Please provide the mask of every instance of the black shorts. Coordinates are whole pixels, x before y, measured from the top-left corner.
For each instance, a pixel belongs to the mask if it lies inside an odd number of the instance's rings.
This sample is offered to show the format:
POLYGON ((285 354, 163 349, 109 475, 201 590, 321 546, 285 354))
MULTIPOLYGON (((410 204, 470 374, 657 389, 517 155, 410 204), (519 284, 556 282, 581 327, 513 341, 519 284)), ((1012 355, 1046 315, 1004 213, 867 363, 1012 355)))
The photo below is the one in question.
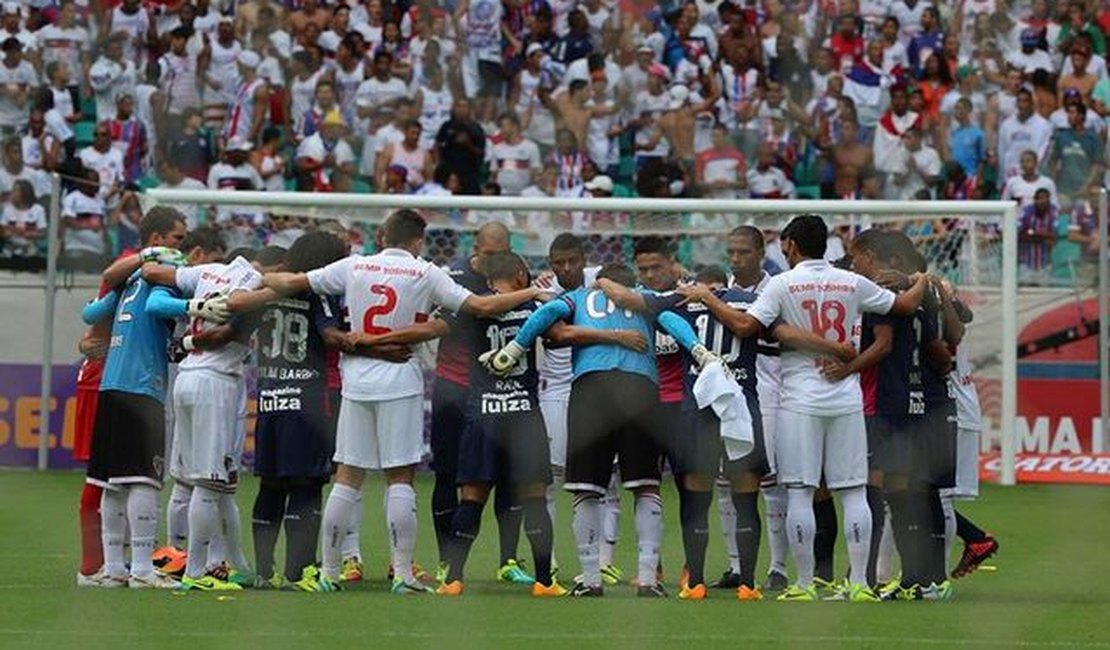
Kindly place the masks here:
POLYGON ((680 438, 681 443, 678 448, 678 467, 674 470, 682 475, 688 473, 715 478, 719 474, 729 479, 738 478, 743 474, 750 473, 762 478, 770 472, 758 399, 753 396, 746 396, 753 427, 753 448, 748 454, 734 461, 728 459, 720 433, 720 419, 711 408, 687 412, 687 424, 680 438))
POLYGON ((92 449, 87 469, 87 481, 100 486, 137 484, 147 484, 161 490, 165 463, 165 409, 163 403, 149 396, 113 390, 100 391, 93 432, 92 449))
POLYGON ((531 411, 471 419, 461 437, 459 448, 457 484, 519 485, 526 484, 549 484, 552 479, 547 434, 542 416, 538 407, 531 411))
POLYGON ((326 395, 309 396, 299 411, 260 413, 257 418, 254 469, 256 475, 266 478, 317 478, 326 479, 332 472, 331 461, 335 447, 335 421, 331 414, 335 409, 331 408, 326 395))
POLYGON ((630 488, 659 485, 661 473, 661 452, 653 433, 652 419, 658 398, 658 389, 654 382, 639 374, 617 371, 590 372, 573 381, 568 409, 567 463, 564 488, 573 491, 592 491, 603 495, 610 481, 615 456, 618 461, 623 487, 630 488))
POLYGON ((664 458, 670 466, 672 472, 677 475, 683 474, 683 464, 680 458, 684 444, 683 440, 690 425, 688 411, 684 410, 681 402, 666 403, 657 401, 653 408, 650 420, 652 435, 664 458))
POLYGON ((917 442, 916 465, 913 478, 929 487, 941 489, 955 487, 957 421, 954 401, 938 404, 927 404, 925 415, 915 419, 915 441, 917 442))
POLYGON ((500 63, 486 60, 478 60, 478 66, 479 86, 478 93, 478 97, 498 99, 502 98, 506 81, 505 71, 503 67, 500 63))
POLYGON ((868 457, 869 469, 883 472, 887 474, 909 476, 916 470, 919 444, 916 438, 918 433, 909 415, 902 417, 885 414, 878 414, 865 417, 868 442, 868 457))
POLYGON ((432 400, 432 417, 430 439, 432 458, 431 466, 437 476, 453 481, 458 469, 460 439, 467 425, 466 406, 468 393, 466 388, 446 380, 437 378, 434 385, 432 400))

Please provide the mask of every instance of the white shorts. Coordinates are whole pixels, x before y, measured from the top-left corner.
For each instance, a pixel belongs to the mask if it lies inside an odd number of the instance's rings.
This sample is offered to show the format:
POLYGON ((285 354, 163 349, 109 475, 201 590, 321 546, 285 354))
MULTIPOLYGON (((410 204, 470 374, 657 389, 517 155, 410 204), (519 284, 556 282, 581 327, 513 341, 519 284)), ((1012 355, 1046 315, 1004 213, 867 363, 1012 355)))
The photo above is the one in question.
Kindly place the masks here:
POLYGON ((866 429, 862 412, 833 416, 810 415, 780 409, 775 439, 778 479, 779 484, 819 487, 823 475, 828 489, 841 489, 867 485, 868 474, 866 429))
POLYGON ((960 427, 957 432, 955 487, 940 491, 944 495, 956 499, 971 500, 979 497, 979 459, 980 431, 960 427))
POLYGON ((418 464, 422 460, 424 452, 424 395, 413 396, 383 401, 359 401, 343 398, 339 412, 336 436, 336 449, 333 460, 337 463, 365 469, 391 469, 418 464))
POLYGON ((189 483, 210 481, 216 483, 233 484, 242 452, 242 442, 237 435, 237 424, 242 384, 242 379, 203 369, 178 372, 173 391, 174 413, 174 431, 170 473, 176 479, 189 483))
POLYGON ((556 467, 564 468, 566 464, 567 432, 567 413, 569 405, 569 394, 562 398, 540 399, 539 404, 546 428, 549 442, 550 464, 556 467))

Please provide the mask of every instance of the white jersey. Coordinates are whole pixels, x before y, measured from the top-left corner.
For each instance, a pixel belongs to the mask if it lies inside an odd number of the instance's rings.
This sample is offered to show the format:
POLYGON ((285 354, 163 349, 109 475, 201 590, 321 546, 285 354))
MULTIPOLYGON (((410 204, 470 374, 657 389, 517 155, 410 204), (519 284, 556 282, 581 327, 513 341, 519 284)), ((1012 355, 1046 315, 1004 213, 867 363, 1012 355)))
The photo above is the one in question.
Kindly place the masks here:
POLYGON ((303 121, 307 112, 313 108, 315 99, 315 89, 318 82, 325 74, 325 68, 321 68, 305 79, 295 76, 291 80, 289 88, 290 100, 290 116, 294 123, 295 133, 303 133, 303 121))
POLYGON ((360 60, 350 72, 337 65, 334 71, 335 87, 338 102, 345 118, 356 114, 356 99, 358 90, 366 76, 363 64, 360 60))
POLYGON ((948 374, 949 392, 955 398, 957 415, 957 424, 959 429, 982 431, 982 414, 976 385, 973 378, 970 357, 970 347, 966 340, 956 346, 953 370, 948 374))
POLYGON ((146 47, 138 47, 136 43, 146 43, 148 36, 148 32, 152 27, 150 17, 146 9, 140 7, 134 14, 127 14, 120 5, 112 11, 110 23, 110 33, 125 32, 129 38, 123 41, 124 59, 132 62, 138 67, 145 64, 146 47))
MULTIPOLYGON (((572 363, 572 348, 568 346, 553 348, 545 348, 543 360, 539 369, 539 400, 564 399, 569 398, 573 376, 572 363)), ((584 286, 589 286, 593 284, 601 267, 586 267, 584 271, 584 286)), ((557 295, 566 292, 564 288, 560 286, 556 279, 548 290, 557 295)))
POLYGON ((223 133, 224 137, 229 139, 236 136, 249 139, 254 117, 254 112, 259 110, 266 111, 266 104, 259 106, 254 95, 257 89, 264 86, 265 81, 259 77, 249 82, 242 82, 237 90, 234 101, 230 104, 230 111, 225 124, 223 133))
POLYGON ((452 106, 454 100, 451 91, 445 86, 438 91, 424 85, 420 90, 422 97, 421 113, 418 118, 422 128, 420 143, 422 147, 430 149, 434 147, 436 137, 443 124, 449 120, 452 106))
MULTIPOLYGON (((761 410, 778 409, 780 405, 782 386, 781 349, 777 341, 760 339, 757 344, 756 370, 758 398, 761 410)), ((758 294, 765 290, 772 277, 768 272, 764 271, 762 277, 754 287, 744 287, 739 285, 734 277, 730 277, 729 284, 742 290, 758 294)))
POLYGON ((523 138, 520 142, 513 144, 503 141, 494 145, 490 151, 491 172, 496 180, 500 184, 503 194, 509 196, 517 196, 530 184, 532 175, 538 175, 542 167, 539 149, 535 142, 523 138))
MULTIPOLYGON (((177 287, 184 295, 204 298, 237 290, 252 290, 261 287, 261 275, 243 257, 237 257, 229 264, 208 264, 177 269, 175 281, 177 287)), ((243 371, 243 363, 249 351, 249 346, 237 341, 232 341, 217 349, 194 351, 179 363, 180 371, 204 369, 232 376, 240 376, 243 371)), ((190 334, 195 335, 219 326, 199 318, 194 318, 189 325, 190 334)))
POLYGON ((220 88, 216 89, 205 86, 205 103, 211 105, 226 105, 234 101, 240 82, 240 77, 237 59, 243 47, 235 40, 227 47, 223 46, 216 40, 211 40, 210 47, 209 76, 219 83, 220 88))
MULTIPOLYGON (((841 343, 851 341, 855 324, 863 312, 885 314, 889 312, 895 300, 894 294, 857 274, 836 268, 823 260, 807 260, 770 280, 748 312, 767 328, 780 318, 788 324, 841 343)), ((782 376, 781 409, 804 414, 830 416, 849 414, 862 411, 862 394, 857 373, 835 384, 826 380, 812 357, 797 351, 784 351, 781 358, 782 376)))
MULTIPOLYGON (((437 305, 456 313, 472 293, 455 283, 446 272, 428 261, 412 256, 409 252, 394 248, 388 248, 375 255, 349 257, 308 273, 308 281, 313 291, 320 294, 345 296, 352 331, 374 335, 382 334, 426 320, 437 305)), ((343 397, 353 400, 368 401, 392 400, 422 394, 424 389, 423 371, 418 360, 414 358, 401 364, 344 354, 341 358, 343 397)))

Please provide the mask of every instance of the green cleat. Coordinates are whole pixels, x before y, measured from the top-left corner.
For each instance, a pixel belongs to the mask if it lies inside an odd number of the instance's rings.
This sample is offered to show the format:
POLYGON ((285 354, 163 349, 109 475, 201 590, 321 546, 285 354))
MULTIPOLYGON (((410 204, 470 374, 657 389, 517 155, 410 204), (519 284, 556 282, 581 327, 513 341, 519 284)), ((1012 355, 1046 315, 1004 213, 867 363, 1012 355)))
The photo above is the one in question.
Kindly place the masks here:
POLYGON ((395 595, 418 595, 434 593, 434 590, 419 582, 408 583, 396 576, 392 581, 391 593, 395 595))
POLYGON ((516 560, 510 559, 497 571, 497 577, 498 581, 514 584, 520 584, 531 585, 535 583, 535 579, 527 574, 516 560))
POLYGON ((243 590, 241 586, 237 584, 222 580, 210 575, 206 575, 198 578, 183 577, 180 583, 175 589, 179 591, 238 591, 243 590))
POLYGON ((310 593, 328 593, 340 591, 339 583, 328 578, 314 565, 309 565, 302 570, 302 578, 292 584, 293 588, 299 591, 310 593))
POLYGON ((879 588, 878 592, 880 596, 885 599, 890 594, 896 593, 901 587, 901 581, 900 577, 896 577, 891 580, 879 588))
POLYGON ((611 564, 605 566, 600 569, 601 576, 604 584, 611 585, 615 585, 619 584, 623 581, 625 576, 622 570, 616 566, 611 564))
POLYGON ((228 572, 227 582, 238 585, 242 588, 254 588, 256 581, 256 576, 248 570, 249 571, 239 571, 231 568, 228 572))
POLYGON ((818 594, 822 600, 837 601, 847 600, 847 582, 835 580, 831 581, 826 581, 816 576, 813 582, 818 594))
POLYGON ((793 585, 778 596, 776 600, 785 602, 789 601, 806 602, 814 602, 819 600, 816 588, 814 585, 804 588, 798 585, 793 585))
POLYGON ((921 588, 921 600, 927 600, 944 601, 951 600, 954 596, 954 589, 950 580, 944 580, 941 584, 932 583, 927 587, 921 588))
POLYGON ((849 585, 846 591, 847 600, 854 603, 875 602, 882 602, 882 600, 869 586, 862 584, 854 583, 849 585))
POLYGON ((437 567, 435 575, 435 581, 437 585, 445 584, 450 566, 445 562, 440 562, 437 567))

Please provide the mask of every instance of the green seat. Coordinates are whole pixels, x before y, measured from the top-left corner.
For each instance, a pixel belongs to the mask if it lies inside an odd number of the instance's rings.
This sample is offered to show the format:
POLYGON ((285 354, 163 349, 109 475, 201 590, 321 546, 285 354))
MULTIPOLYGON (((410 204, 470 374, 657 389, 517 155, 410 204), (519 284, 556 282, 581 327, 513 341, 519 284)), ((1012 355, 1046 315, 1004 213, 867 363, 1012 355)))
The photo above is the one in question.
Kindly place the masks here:
POLYGON ((96 104, 95 99, 91 97, 81 98, 80 110, 85 119, 95 123, 97 119, 96 104))
POLYGON ((78 148, 93 144, 96 124, 90 121, 82 121, 74 124, 74 131, 76 143, 78 148))
POLYGON ((361 179, 355 179, 352 184, 352 192, 358 194, 368 194, 373 192, 372 186, 368 183, 361 179))

